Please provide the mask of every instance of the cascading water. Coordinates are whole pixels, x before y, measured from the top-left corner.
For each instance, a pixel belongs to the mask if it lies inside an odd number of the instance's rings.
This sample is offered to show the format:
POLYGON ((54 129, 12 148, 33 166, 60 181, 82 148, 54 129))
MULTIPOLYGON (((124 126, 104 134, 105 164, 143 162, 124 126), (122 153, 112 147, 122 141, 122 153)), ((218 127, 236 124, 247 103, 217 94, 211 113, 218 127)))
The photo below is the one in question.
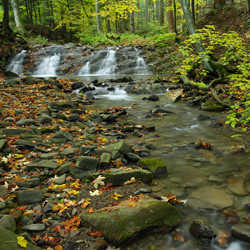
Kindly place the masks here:
POLYGON ((89 75, 90 73, 90 65, 89 67, 90 63, 89 60, 80 70, 78 74, 81 75, 89 75))
POLYGON ((109 49, 107 54, 106 56, 101 63, 100 66, 99 70, 95 73, 98 75, 107 75, 114 74, 116 69, 116 60, 115 56, 116 54, 116 50, 112 49, 109 49))
POLYGON ((23 62, 25 58, 26 54, 26 52, 27 51, 23 50, 21 52, 16 55, 15 56, 11 61, 9 65, 7 66, 6 70, 9 71, 10 71, 19 75, 23 73, 23 62))
POLYGON ((37 75, 52 76, 56 76, 57 74, 56 72, 60 62, 61 53, 60 49, 62 48, 59 46, 52 46, 49 48, 49 52, 47 56, 42 59, 41 63, 38 65, 33 75, 37 75))
POLYGON ((140 55, 139 51, 135 48, 137 60, 136 63, 135 74, 143 75, 147 74, 145 75, 149 74, 148 68, 144 60, 140 55))

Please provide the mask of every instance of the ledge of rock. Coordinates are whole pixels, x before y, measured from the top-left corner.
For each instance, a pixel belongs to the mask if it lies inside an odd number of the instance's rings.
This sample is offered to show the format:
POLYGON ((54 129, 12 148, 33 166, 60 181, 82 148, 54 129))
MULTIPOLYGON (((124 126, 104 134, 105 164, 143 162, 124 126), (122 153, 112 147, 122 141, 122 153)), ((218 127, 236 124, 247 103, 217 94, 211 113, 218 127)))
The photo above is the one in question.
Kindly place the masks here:
POLYGON ((79 215, 83 224, 90 226, 95 230, 100 231, 106 240, 117 246, 126 244, 138 235, 141 235, 152 229, 162 227, 167 227, 170 231, 173 227, 177 226, 181 218, 181 215, 177 208, 169 203, 157 200, 147 196, 143 196, 136 202, 125 200, 118 205, 113 207, 108 207, 98 210, 93 213, 86 213, 84 212, 79 215), (131 206, 131 204, 135 204, 135 206, 131 206))

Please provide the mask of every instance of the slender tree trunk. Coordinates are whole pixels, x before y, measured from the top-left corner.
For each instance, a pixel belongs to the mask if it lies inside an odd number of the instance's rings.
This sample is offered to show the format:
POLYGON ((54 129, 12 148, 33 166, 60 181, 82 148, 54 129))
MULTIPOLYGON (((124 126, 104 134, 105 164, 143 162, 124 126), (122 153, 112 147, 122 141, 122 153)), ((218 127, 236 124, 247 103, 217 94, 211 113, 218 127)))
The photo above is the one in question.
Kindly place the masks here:
POLYGON ((163 26, 164 24, 164 4, 163 0, 160 0, 160 25, 163 26))
POLYGON ((16 0, 11 0, 12 9, 13 9, 14 16, 16 27, 19 30, 17 31, 23 32, 24 30, 24 28, 20 17, 20 13, 18 4, 16 0))
POLYGON ((146 23, 150 22, 149 21, 149 0, 145 0, 145 15, 146 23))
POLYGON ((108 17, 106 17, 106 23, 107 33, 110 33, 111 31, 111 26, 110 21, 108 17))
POLYGON ((191 0, 192 14, 193 20, 195 24, 195 0, 191 0))
POLYGON ((3 19, 2 30, 2 34, 7 37, 9 38, 13 32, 12 31, 9 25, 9 1, 7 0, 3 0, 4 14, 3 19))
POLYGON ((168 24, 168 28, 170 33, 172 33, 176 32, 175 27, 174 20, 173 9, 172 11, 173 7, 172 0, 167 0, 167 4, 168 10, 167 9, 168 24))
MULTIPOLYGON (((195 26, 194 21, 191 14, 190 9, 191 8, 188 8, 187 0, 181 0, 181 4, 186 22, 187 27, 190 35, 193 35, 195 32, 195 26)), ((215 72, 209 63, 210 58, 208 56, 204 55, 205 50, 203 46, 200 42, 197 42, 193 45, 195 45, 195 50, 202 55, 202 65, 204 69, 210 72, 215 72)))
MULTIPOLYGON (((137 15, 137 29, 139 29, 140 25, 140 13, 138 10, 137 15)), ((137 7, 139 11, 140 9, 140 2, 141 1, 137 0, 137 7)))
POLYGON ((96 6, 96 16, 97 26, 97 30, 98 34, 102 33, 102 31, 101 18, 100 13, 99 0, 96 0, 95 4, 96 6))
POLYGON ((178 32, 177 29, 177 17, 176 4, 175 0, 173 0, 174 14, 174 29, 177 35, 178 32))
POLYGON ((130 32, 134 33, 135 31, 134 15, 134 12, 133 10, 130 14, 130 32))
POLYGON ((250 0, 247 0, 247 10, 249 14, 250 12, 250 0))

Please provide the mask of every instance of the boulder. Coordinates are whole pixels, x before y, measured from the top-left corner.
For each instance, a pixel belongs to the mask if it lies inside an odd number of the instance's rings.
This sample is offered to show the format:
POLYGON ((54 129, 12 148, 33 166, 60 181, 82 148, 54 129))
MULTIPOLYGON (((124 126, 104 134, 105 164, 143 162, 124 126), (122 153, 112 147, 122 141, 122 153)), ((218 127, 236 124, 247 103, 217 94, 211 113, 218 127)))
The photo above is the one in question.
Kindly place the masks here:
POLYGON ((250 242, 250 225, 248 224, 238 223, 240 224, 233 225, 231 229, 232 231, 232 236, 234 236, 242 240, 250 242))
POLYGON ((24 190, 17 192, 17 199, 19 203, 24 204, 31 204, 43 201, 45 197, 44 198, 44 194, 40 190, 36 189, 30 189, 28 190, 24 190))
POLYGON ((39 161, 34 161, 28 164, 27 163, 27 167, 29 170, 35 167, 47 168, 51 169, 55 169, 59 167, 59 165, 55 162, 52 160, 37 160, 39 161))
POLYGON ((177 226, 181 218, 181 214, 174 206, 169 203, 160 201, 144 195, 136 202, 132 202, 128 200, 123 201, 116 206, 105 208, 98 210, 93 213, 88 213, 84 212, 79 215, 81 222, 93 228, 93 230, 100 231, 106 240, 115 245, 120 246, 126 244, 133 239, 155 228, 165 227, 170 230, 174 227, 177 226), (134 206, 130 204, 136 204, 134 206))
MULTIPOLYGON (((153 174, 150 171, 141 169, 133 169, 129 170, 117 169, 113 169, 113 168, 108 171, 110 172, 104 172, 103 171, 102 176, 106 177, 105 182, 107 182, 111 183, 116 186, 117 185, 123 185, 124 183, 125 182, 129 180, 133 177, 137 180, 147 184, 149 184, 151 183, 153 178, 153 174)), ((91 173, 91 175, 88 175, 86 179, 93 180, 99 176, 101 174, 98 172, 96 173, 91 173)))
POLYGON ((51 123, 53 119, 52 120, 52 116, 51 118, 48 114, 45 113, 42 113, 37 119, 41 124, 51 123))
POLYGON ((15 231, 16 229, 16 223, 14 218, 12 217, 14 216, 8 215, 4 215, 0 220, 0 228, 3 229, 7 229, 11 231, 15 231))
POLYGON ((139 166, 152 172, 154 176, 154 177, 158 176, 162 174, 167 174, 167 168, 165 163, 162 159, 158 158, 150 158, 146 159, 142 159, 136 164, 139 166))
POLYGON ((209 224, 208 225, 208 221, 204 219, 198 219, 194 220, 189 229, 190 234, 199 239, 200 241, 205 242, 211 242, 211 241, 216 235, 209 224))
MULTIPOLYGON (((23 250, 26 248, 21 247, 17 242, 17 235, 9 230, 0 228, 0 243, 1 241, 0 249, 3 250, 23 250)), ((36 246, 29 242, 26 243, 28 244, 26 249, 30 250, 42 250, 42 249, 36 246)))
POLYGON ((27 118, 23 118, 19 120, 16 124, 19 126, 27 126, 36 124, 36 121, 33 119, 27 118))
POLYGON ((1 139, 0 142, 0 151, 3 149, 7 141, 6 139, 1 139))
POLYGON ((215 112, 224 111, 225 109, 225 107, 217 102, 218 101, 209 100, 207 101, 206 102, 202 104, 201 108, 206 111, 210 111, 215 112))

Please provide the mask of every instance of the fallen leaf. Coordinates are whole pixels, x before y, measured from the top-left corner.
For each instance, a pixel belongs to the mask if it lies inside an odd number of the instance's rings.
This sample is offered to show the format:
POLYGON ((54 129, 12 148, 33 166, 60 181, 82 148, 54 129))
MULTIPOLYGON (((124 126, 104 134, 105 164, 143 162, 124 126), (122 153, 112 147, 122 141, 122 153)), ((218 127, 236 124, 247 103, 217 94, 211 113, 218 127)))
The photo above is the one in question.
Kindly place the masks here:
POLYGON ((27 244, 28 244, 27 240, 22 236, 18 236, 17 239, 18 243, 17 241, 18 245, 19 245, 24 248, 27 248, 27 244))
POLYGON ((185 242, 184 237, 177 233, 175 233, 173 237, 174 240, 184 242, 184 240, 185 242))
POLYGON ((126 185, 131 184, 136 182, 136 181, 135 177, 131 177, 131 179, 125 182, 124 181, 124 185, 126 185))
POLYGON ((135 207, 137 205, 134 203, 130 203, 129 202, 128 207, 135 207))
POLYGON ((111 198, 115 200, 118 200, 120 198, 118 197, 123 197, 123 195, 116 193, 115 193, 111 195, 111 198))
POLYGON ((101 194, 102 193, 98 191, 100 190, 95 190, 94 192, 90 191, 89 190, 89 195, 92 196, 97 196, 101 194))
POLYGON ((102 181, 107 178, 105 177, 104 177, 100 175, 93 181, 93 183, 95 188, 97 189, 98 187, 98 185, 102 185, 102 186, 106 184, 102 181))
POLYGON ((56 245, 58 246, 54 247, 54 250, 63 250, 63 247, 60 245, 56 245))

